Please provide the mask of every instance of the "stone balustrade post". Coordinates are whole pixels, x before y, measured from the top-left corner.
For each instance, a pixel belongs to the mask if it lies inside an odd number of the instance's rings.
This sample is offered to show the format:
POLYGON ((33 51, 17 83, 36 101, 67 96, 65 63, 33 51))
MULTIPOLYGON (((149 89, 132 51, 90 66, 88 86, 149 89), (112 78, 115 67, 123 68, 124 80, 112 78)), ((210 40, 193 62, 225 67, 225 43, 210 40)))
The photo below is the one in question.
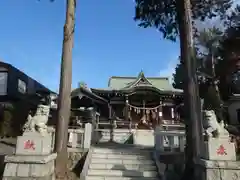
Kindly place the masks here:
POLYGON ((174 136, 173 135, 169 135, 168 138, 169 143, 168 141, 169 144, 170 150, 172 153, 174 150, 174 136))
POLYGON ((179 136, 179 144, 180 152, 184 152, 185 148, 185 142, 184 138, 186 137, 183 136, 179 136))
POLYGON ((85 149, 89 149, 91 145, 92 133, 92 124, 90 123, 86 123, 85 126, 84 133, 84 137, 83 148, 85 149))
POLYGON ((162 129, 159 125, 157 126, 156 126, 154 134, 155 148, 156 151, 160 151, 163 152, 164 150, 164 138, 161 134, 161 129, 162 129))

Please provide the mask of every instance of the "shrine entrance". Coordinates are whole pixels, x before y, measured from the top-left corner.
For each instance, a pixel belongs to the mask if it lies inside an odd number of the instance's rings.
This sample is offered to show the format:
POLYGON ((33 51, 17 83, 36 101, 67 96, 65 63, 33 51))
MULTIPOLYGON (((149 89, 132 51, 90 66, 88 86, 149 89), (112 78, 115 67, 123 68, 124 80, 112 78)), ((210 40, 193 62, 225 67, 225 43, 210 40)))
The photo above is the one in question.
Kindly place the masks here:
POLYGON ((145 102, 144 100, 142 106, 138 106, 130 104, 130 103, 128 104, 129 110, 128 109, 129 117, 129 121, 131 121, 135 129, 146 129, 150 130, 155 128, 158 123, 159 125, 159 107, 160 109, 162 105, 161 104, 154 107, 146 107, 145 102))
POLYGON ((138 129, 153 130, 157 125, 165 123, 168 124, 172 124, 179 123, 180 121, 180 117, 178 109, 179 103, 176 99, 172 94, 167 94, 167 95, 158 91, 153 88, 150 88, 146 89, 145 87, 144 91, 141 89, 135 89, 134 93, 127 95, 126 106, 127 115, 126 119, 131 122, 132 126, 134 129, 138 129))

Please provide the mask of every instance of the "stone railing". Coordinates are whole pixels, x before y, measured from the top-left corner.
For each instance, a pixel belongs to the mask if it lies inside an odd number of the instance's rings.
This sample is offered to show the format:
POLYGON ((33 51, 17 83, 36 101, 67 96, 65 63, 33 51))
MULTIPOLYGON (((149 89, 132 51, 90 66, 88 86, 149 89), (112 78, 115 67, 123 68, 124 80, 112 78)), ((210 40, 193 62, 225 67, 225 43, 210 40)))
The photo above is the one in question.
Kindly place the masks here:
MULTIPOLYGON (((90 123, 86 123, 84 130, 83 128, 69 127, 68 132, 68 148, 76 148, 85 149, 89 149, 91 144, 92 130, 92 125, 90 123)), ((52 133, 52 149, 54 148, 55 136, 55 128, 53 127, 49 127, 48 131, 51 133, 52 133)))
POLYGON ((68 147, 73 148, 84 148, 84 129, 80 128, 82 129, 72 129, 71 126, 68 130, 68 147))
POLYGON ((169 152, 184 152, 185 144, 185 131, 181 130, 163 130, 157 127, 154 133, 155 139, 154 137, 155 144, 155 148, 157 151, 164 152, 168 151, 169 152))
POLYGON ((98 119, 96 129, 103 129, 107 128, 120 129, 136 129, 135 123, 134 125, 131 121, 121 120, 114 119, 112 120, 106 119, 103 121, 99 121, 98 119))

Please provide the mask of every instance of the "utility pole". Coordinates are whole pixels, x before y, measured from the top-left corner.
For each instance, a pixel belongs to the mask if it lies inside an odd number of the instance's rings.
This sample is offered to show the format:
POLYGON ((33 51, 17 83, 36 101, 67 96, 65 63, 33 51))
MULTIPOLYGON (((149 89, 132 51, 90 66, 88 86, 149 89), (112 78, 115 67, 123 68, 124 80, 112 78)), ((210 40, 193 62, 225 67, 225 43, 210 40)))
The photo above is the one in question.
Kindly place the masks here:
POLYGON ((57 152, 56 167, 56 179, 58 180, 62 179, 63 180, 68 179, 67 175, 68 175, 67 163, 68 161, 67 147, 68 137, 68 127, 70 115, 71 102, 71 98, 72 74, 72 53, 74 37, 75 18, 76 0, 67 0, 66 17, 64 28, 64 34, 62 52, 61 69, 60 84, 59 93, 58 110, 57 121, 56 132, 55 151, 57 152))
POLYGON ((185 171, 182 180, 189 179, 197 179, 196 174, 194 162, 195 158, 199 157, 200 153, 200 133, 199 128, 200 130, 199 124, 201 116, 199 102, 200 104, 196 71, 196 61, 194 52, 194 48, 192 28, 192 20, 191 5, 190 0, 177 0, 177 8, 180 37, 181 60, 184 66, 185 71, 184 80, 184 101, 186 120, 185 119, 186 127, 186 140, 187 138, 186 147, 186 162, 185 171))

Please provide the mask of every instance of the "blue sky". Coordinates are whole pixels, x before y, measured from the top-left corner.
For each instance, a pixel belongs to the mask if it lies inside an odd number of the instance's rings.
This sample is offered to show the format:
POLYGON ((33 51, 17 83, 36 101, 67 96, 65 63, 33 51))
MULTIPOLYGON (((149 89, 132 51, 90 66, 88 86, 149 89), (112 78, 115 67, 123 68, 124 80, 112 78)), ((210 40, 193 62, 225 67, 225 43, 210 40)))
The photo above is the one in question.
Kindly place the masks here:
MULTIPOLYGON (((142 68, 146 76, 167 76, 171 75, 177 63, 177 58, 179 55, 179 44, 163 39, 161 34, 154 29, 139 29, 133 19, 134 13, 134 4, 133 0, 106 0, 102 1, 92 0, 79 0, 77 5, 75 39, 73 54, 73 82, 72 86, 76 87, 79 81, 85 81, 89 87, 101 88, 107 86, 108 78, 113 75, 122 76, 136 76, 142 68)), ((65 0, 55 0, 54 4, 46 0, 39 1, 35 0, 6 0, 0 2, 0 20, 1 24, 0 33, 0 60, 10 63, 53 90, 58 91, 63 32, 63 28, 65 17, 65 0)))

